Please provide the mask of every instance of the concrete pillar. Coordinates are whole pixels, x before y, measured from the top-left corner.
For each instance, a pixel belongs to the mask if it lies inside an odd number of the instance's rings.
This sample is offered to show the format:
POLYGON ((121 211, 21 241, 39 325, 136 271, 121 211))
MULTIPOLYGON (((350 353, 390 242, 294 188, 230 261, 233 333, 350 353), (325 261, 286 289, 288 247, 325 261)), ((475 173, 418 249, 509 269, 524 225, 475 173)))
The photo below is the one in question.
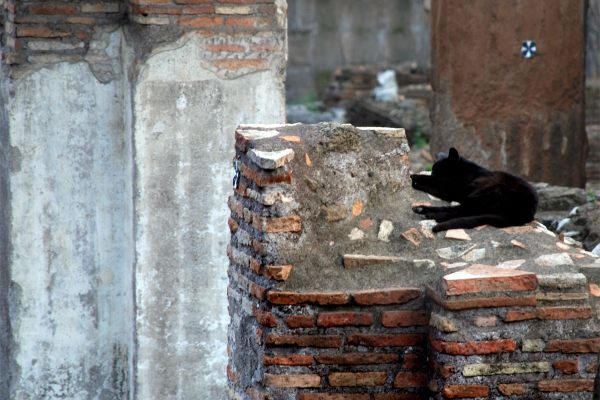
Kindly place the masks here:
POLYGON ((284 121, 283 77, 275 69, 226 76, 201 56, 207 42, 200 36, 193 34, 164 49, 158 49, 143 66, 134 91, 134 120, 136 183, 136 327, 138 343, 137 368, 137 395, 139 399, 221 399, 225 397, 227 356, 225 334, 229 321, 227 310, 226 244, 229 238, 226 199, 231 190, 233 147, 232 132, 237 124, 251 121, 275 123, 284 121))
POLYGON ((434 93, 432 151, 447 151, 450 146, 456 147, 468 158, 495 169, 504 169, 523 176, 530 180, 570 186, 584 186, 587 143, 584 128, 584 80, 586 0, 523 0, 505 1, 433 0, 432 5, 432 82, 434 93), (531 58, 522 57, 520 50, 524 40, 535 40, 538 52, 531 58))
POLYGON ((195 399, 223 399, 226 391, 227 266, 226 245, 228 240, 226 196, 231 187, 233 148, 232 130, 243 122, 283 123, 284 119, 284 80, 286 49, 286 0, 224 2, 120 2, 112 1, 28 4, 6 0, 1 18, 3 33, 0 121, 0 368, 0 399, 144 400, 195 399))
MULTIPOLYGON (((9 229, 8 237, 3 233, 2 246, 10 246, 9 256, 3 251, 2 262, 7 266, 0 275, 2 296, 9 295, 10 323, 10 361, 2 369, 3 378, 10 376, 8 384, 12 390, 4 399, 123 399, 129 394, 133 310, 132 279, 134 257, 132 227, 133 212, 132 187, 131 131, 125 125, 124 77, 120 67, 106 83, 99 81, 85 61, 70 63, 64 62, 29 69, 10 82, 10 93, 5 92, 6 115, 3 121, 3 158, 11 161, 1 175, 9 177, 9 186, 2 182, 2 212, 9 229)), ((117 58, 123 32, 118 29, 105 36, 109 56, 117 58)))

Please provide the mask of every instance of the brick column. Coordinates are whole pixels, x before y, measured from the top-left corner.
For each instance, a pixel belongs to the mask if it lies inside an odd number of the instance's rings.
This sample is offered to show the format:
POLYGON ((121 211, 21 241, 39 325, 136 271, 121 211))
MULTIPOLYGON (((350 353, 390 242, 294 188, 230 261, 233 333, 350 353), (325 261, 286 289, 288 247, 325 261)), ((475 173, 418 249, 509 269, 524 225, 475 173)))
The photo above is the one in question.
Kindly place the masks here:
MULTIPOLYGON (((373 258, 357 255, 346 255, 341 266, 335 254, 345 248, 352 248, 355 239, 348 236, 354 226, 359 226, 364 235, 377 241, 376 216, 385 216, 384 201, 373 196, 376 187, 382 199, 406 185, 406 140, 401 130, 385 129, 375 131, 344 126, 292 126, 244 126, 236 132, 236 158, 240 171, 239 185, 229 200, 232 239, 228 251, 229 259, 230 361, 228 371, 232 398, 257 399, 267 398, 381 400, 389 399, 416 400, 425 398, 428 380, 425 349, 425 333, 428 317, 422 289, 391 284, 399 278, 377 283, 370 279, 355 279, 354 284, 347 281, 352 275, 369 273, 357 267, 373 263, 373 258), (312 260, 314 256, 330 260, 327 265, 312 260), (369 171, 376 171, 378 175, 368 179, 369 171), (337 182, 327 179, 337 173, 337 182)), ((374 262, 398 261, 396 257, 378 257, 374 262)))
POLYGON ((498 1, 434 0, 432 4, 432 84, 434 91, 432 151, 447 151, 450 146, 456 147, 468 158, 493 168, 511 171, 532 180, 567 186, 584 186, 587 143, 584 127, 585 0, 548 1, 542 0, 528 0, 509 5, 498 1), (522 41, 535 40, 538 52, 531 58, 523 58, 520 52, 522 41))

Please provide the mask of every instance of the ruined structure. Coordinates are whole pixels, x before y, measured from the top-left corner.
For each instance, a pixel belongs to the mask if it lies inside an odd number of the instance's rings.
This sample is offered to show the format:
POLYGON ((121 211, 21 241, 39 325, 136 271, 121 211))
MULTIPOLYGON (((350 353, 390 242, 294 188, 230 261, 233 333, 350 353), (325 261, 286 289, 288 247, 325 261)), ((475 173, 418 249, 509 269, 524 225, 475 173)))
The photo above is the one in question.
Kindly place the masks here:
POLYGON ((233 138, 229 134, 240 122, 284 122, 283 84, 286 52, 286 3, 280 0, 214 1, 173 0, 89 1, 7 1, 2 1, 2 105, 0 109, 0 244, 0 399, 224 399, 226 382, 226 243, 228 239, 226 198, 230 187, 233 138))
POLYGON ((432 112, 433 128, 431 145, 434 152, 446 150, 452 145, 465 152, 465 157, 497 169, 509 170, 534 181, 541 181, 559 185, 584 187, 585 183, 585 162, 588 148, 584 125, 585 48, 586 0, 574 0, 551 2, 533 0, 520 2, 513 7, 495 1, 432 0, 432 84, 435 94, 432 112), (520 53, 522 45, 528 41, 536 42, 535 51, 529 59, 520 53))
MULTIPOLYGON (((1 2, 0 183, 0 399, 226 399, 227 256, 227 197, 230 193, 234 147, 233 131, 239 123, 284 123, 284 74, 287 45, 286 0, 107 0, 35 1, 5 0, 1 2)), ((428 369, 420 364, 427 341, 413 337, 414 349, 397 356, 384 356, 386 380, 396 379, 396 372, 412 373, 417 381, 410 389, 388 385, 394 395, 424 394, 423 377, 428 369)), ((422 336, 427 330, 422 311, 426 299, 420 287, 419 297, 402 304, 390 304, 384 311, 409 311, 411 327, 385 326, 390 331, 422 336)), ((229 377, 241 376, 233 392, 244 393, 249 383, 261 390, 274 391, 233 362, 229 377)), ((266 312, 273 304, 264 299, 251 304, 244 285, 232 287, 232 301, 243 301, 242 311, 253 304, 266 312)), ((290 285, 302 268, 290 272, 287 264, 272 264, 269 275, 280 280, 289 272, 290 285)), ((317 314, 321 310, 275 305, 291 315, 317 314)), ((269 287, 278 281, 246 274, 246 278, 269 287)), ((343 211, 336 207, 324 211, 325 219, 338 219, 343 211)), ((404 208, 385 211, 393 218, 412 215, 404 208)), ((379 144, 403 142, 399 137, 386 138, 384 131, 379 144)), ((392 178, 403 182, 406 170, 402 165, 392 178)), ((379 316, 380 305, 365 305, 367 312, 379 316)), ((289 367, 272 366, 268 373, 277 376, 289 367)), ((322 319, 320 330, 351 329, 326 326, 322 319)), ((360 229, 367 233, 370 223, 366 218, 360 229)), ((388 302, 403 303, 402 297, 393 297, 388 302)), ((371 328, 360 324, 363 336, 371 328)), ((390 243, 399 243, 400 237, 390 237, 390 243)), ((329 274, 323 280, 337 284, 329 274)), ((348 294, 360 290, 347 286, 348 294)))
POLYGON ((318 125, 242 125, 236 132, 236 161, 239 171, 234 193, 229 199, 231 240, 229 248, 229 310, 231 315, 228 376, 233 399, 319 400, 324 399, 382 400, 490 398, 590 399, 600 346, 599 302, 600 258, 581 249, 576 241, 555 235, 538 222, 505 229, 483 227, 468 231, 456 230, 435 235, 430 230, 435 221, 424 221, 411 211, 411 203, 433 201, 410 187, 406 140, 403 130, 322 124, 318 125))

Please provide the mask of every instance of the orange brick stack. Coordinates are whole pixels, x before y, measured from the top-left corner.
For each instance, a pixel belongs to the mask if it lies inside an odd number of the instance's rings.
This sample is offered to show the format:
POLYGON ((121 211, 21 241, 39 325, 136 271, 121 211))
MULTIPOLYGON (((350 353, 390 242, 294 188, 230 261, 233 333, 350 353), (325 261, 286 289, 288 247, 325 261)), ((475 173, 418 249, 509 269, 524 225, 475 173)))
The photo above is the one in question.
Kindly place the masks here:
POLYGON ((429 334, 430 362, 433 377, 430 387, 439 399, 490 398, 511 398, 528 399, 553 394, 554 396, 567 395, 574 399, 590 399, 596 370, 597 353, 600 348, 600 332, 592 319, 592 310, 586 277, 582 274, 569 272, 537 276, 533 273, 482 266, 473 266, 463 271, 445 276, 438 288, 429 288, 428 293, 433 300, 429 334))

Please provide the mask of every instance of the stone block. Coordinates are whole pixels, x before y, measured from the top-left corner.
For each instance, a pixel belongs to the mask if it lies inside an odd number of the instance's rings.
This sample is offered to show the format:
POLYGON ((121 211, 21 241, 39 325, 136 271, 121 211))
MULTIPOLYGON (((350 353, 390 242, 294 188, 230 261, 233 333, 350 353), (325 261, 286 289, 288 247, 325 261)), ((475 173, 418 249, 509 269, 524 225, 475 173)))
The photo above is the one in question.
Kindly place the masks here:
POLYGON ((543 361, 539 362, 516 362, 512 363, 490 364, 480 363, 482 364, 468 364, 463 367, 463 375, 467 377, 497 375, 529 374, 534 373, 544 373, 549 372, 551 368, 550 363, 543 361))
POLYGON ((493 266, 481 265, 474 265, 458 272, 444 276, 443 281, 444 290, 447 295, 458 295, 470 293, 491 292, 497 291, 501 292, 508 291, 526 291, 535 290, 537 286, 536 274, 522 271, 502 269, 493 266))

